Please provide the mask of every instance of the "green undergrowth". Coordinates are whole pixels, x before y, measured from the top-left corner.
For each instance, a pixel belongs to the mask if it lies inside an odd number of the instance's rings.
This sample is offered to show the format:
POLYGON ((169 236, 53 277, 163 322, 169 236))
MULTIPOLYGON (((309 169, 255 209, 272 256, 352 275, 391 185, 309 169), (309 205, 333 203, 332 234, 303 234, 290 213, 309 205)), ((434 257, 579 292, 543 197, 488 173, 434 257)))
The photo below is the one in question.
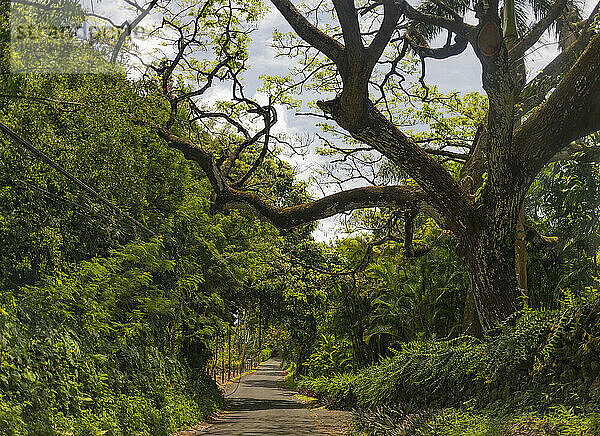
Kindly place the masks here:
POLYGON ((297 390, 298 388, 296 377, 296 365, 292 362, 288 360, 283 360, 280 366, 285 372, 285 377, 284 384, 286 388, 293 390, 297 390))
POLYGON ((272 357, 273 353, 273 350, 269 348, 263 348, 261 351, 261 362, 264 362, 268 360, 272 357))
MULTIPOLYGON (((526 309, 496 332, 482 341, 468 336, 447 340, 422 340, 405 343, 389 358, 355 373, 338 374, 330 377, 304 378, 298 382, 299 392, 316 397, 331 407, 353 408, 369 413, 391 407, 421 415, 427 410, 444 411, 435 413, 436 419, 448 415, 451 423, 444 426, 447 430, 427 434, 495 434, 495 417, 501 416, 501 428, 515 419, 533 427, 535 422, 552 427, 556 414, 546 414, 555 407, 571 408, 574 417, 565 429, 577 422, 579 415, 583 416, 580 424, 589 430, 592 425, 589 417, 600 410, 600 306, 596 291, 590 291, 585 299, 577 299, 567 293, 560 309, 551 311, 526 309), (514 412, 531 414, 520 418, 514 412)), ((548 430, 547 434, 593 434, 566 430, 548 430)))
POLYGON ((361 409, 355 415, 355 427, 361 435, 409 436, 414 435, 445 436, 597 436, 600 432, 600 415, 596 414, 577 415, 572 409, 558 406, 544 413, 528 411, 516 411, 498 410, 492 407, 481 410, 449 408, 439 409, 423 409, 409 412, 401 408, 381 407, 369 410, 361 409))
POLYGON ((59 278, 53 277, 40 285, 21 289, 19 294, 4 293, 0 300, 0 436, 166 436, 199 422, 222 405, 223 399, 214 382, 200 371, 195 369, 166 341, 168 330, 157 328, 163 308, 156 301, 168 304, 158 295, 165 292, 156 285, 159 277, 172 267, 162 254, 160 242, 150 243, 135 243, 114 252, 110 259, 97 259, 85 263, 71 274, 59 278))
POLYGON ((27 326, 4 310, 0 310, 0 330, 3 340, 1 357, 0 386, 0 434, 4 436, 97 435, 115 436, 144 435, 169 435, 177 430, 199 422, 221 405, 221 395, 212 381, 207 377, 192 370, 154 347, 132 347, 121 343, 111 351, 104 349, 105 343, 88 344, 77 333, 65 326, 41 328, 27 326))

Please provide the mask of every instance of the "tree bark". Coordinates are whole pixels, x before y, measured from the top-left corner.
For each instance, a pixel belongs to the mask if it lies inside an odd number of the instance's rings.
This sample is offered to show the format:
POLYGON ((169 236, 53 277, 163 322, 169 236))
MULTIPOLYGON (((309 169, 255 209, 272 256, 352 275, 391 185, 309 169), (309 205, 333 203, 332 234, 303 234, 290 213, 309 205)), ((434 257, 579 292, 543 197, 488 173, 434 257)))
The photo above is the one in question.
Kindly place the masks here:
MULTIPOLYGON (((469 273, 470 285, 472 292, 472 302, 467 301, 467 305, 472 304, 476 310, 479 322, 484 331, 490 331, 520 308, 518 286, 515 272, 514 237, 498 239, 495 234, 496 232, 491 225, 490 227, 482 231, 466 250, 465 261, 469 273)), ((474 316, 468 315, 470 323, 467 327, 477 333, 478 327, 474 321, 474 316)))
POLYGON ((517 235, 515 247, 516 263, 516 271, 519 288, 526 293, 528 288, 527 283, 527 254, 525 238, 525 232, 524 225, 525 221, 524 206, 521 206, 517 226, 517 235))

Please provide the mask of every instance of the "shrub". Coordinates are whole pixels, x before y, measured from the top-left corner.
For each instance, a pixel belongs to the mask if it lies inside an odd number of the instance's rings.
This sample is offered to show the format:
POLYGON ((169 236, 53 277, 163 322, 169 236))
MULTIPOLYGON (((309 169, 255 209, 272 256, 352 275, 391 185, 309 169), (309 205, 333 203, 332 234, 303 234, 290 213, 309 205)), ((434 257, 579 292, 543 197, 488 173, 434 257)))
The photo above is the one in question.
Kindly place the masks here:
POLYGON ((270 359, 272 355, 272 350, 269 348, 264 348, 261 352, 261 363, 270 359))
POLYGON ((461 337, 449 340, 422 340, 405 343, 393 356, 360 371, 355 375, 337 375, 303 379, 298 386, 325 401, 339 405, 371 408, 393 404, 414 405, 420 407, 461 407, 464 402, 474 402, 481 407, 498 401, 541 410, 552 404, 561 403, 589 409, 600 406, 600 305, 593 298, 587 302, 566 301, 559 310, 551 311, 524 310, 518 318, 482 341, 469 337, 461 337))

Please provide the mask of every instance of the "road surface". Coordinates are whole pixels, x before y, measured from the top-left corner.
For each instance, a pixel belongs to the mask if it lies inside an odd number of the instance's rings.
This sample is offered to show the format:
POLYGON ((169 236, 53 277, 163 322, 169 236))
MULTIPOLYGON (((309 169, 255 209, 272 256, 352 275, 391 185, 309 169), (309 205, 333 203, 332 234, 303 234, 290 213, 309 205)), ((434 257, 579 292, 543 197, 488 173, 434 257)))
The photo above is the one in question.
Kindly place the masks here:
POLYGON ((295 392, 284 387, 284 373, 279 367, 280 361, 272 359, 261 365, 257 371, 247 376, 243 377, 239 384, 235 383, 230 386, 226 393, 228 402, 228 410, 223 414, 209 427, 196 435, 227 436, 248 435, 331 436, 344 435, 350 416, 350 412, 333 411, 317 408, 312 408, 295 397, 295 392))

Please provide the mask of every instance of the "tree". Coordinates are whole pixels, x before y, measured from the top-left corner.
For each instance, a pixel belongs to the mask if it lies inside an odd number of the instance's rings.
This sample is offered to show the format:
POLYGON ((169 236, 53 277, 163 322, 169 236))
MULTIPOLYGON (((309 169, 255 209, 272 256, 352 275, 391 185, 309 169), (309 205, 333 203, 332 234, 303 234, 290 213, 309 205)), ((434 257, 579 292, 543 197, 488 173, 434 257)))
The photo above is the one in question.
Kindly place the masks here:
MULTIPOLYGON (((235 208, 250 210, 280 228, 290 228, 350 210, 380 206, 425 213, 433 217, 439 226, 450 231, 459 241, 459 253, 468 268, 472 301, 482 327, 488 331, 519 309, 519 293, 515 272, 515 235, 518 216, 527 190, 541 169, 558 154, 569 154, 577 148, 572 142, 600 129, 600 38, 592 25, 598 6, 589 18, 577 23, 578 35, 575 41, 552 61, 540 74, 526 85, 520 61, 565 8, 565 0, 557 0, 548 7, 545 15, 520 36, 506 26, 503 34, 498 1, 476 1, 475 6, 477 25, 464 22, 464 7, 438 1, 426 2, 416 9, 405 1, 384 0, 357 5, 351 0, 333 0, 332 12, 338 21, 322 31, 288 0, 271 0, 273 4, 303 41, 290 46, 290 52, 307 58, 316 51, 313 69, 329 80, 328 87, 337 94, 334 98, 316 102, 321 111, 358 143, 378 151, 410 176, 410 182, 404 185, 363 187, 340 192, 293 207, 281 207, 243 188, 268 151, 270 129, 277 119, 271 102, 265 107, 245 98, 238 75, 244 68, 245 57, 239 54, 240 33, 227 26, 219 42, 220 49, 210 71, 202 75, 204 86, 195 91, 172 91, 170 87, 173 72, 194 44, 198 34, 198 19, 187 35, 183 24, 175 26, 180 35, 178 54, 160 70, 164 91, 172 107, 170 119, 159 130, 159 135, 188 158, 196 161, 208 176, 214 191, 213 211, 235 208), (396 68, 409 49, 419 56, 424 67, 424 58, 443 59, 463 53, 468 46, 472 47, 482 66, 482 81, 490 104, 485 119, 462 158, 464 163, 457 178, 397 125, 385 105, 386 81, 398 73, 396 68), (171 132, 179 105, 184 103, 195 107, 195 120, 216 116, 238 129, 245 137, 230 149, 214 150, 171 132), (217 114, 200 109, 192 100, 207 89, 215 77, 233 81, 233 104, 217 114), (264 143, 253 165, 237 178, 231 174, 240 153, 264 139, 264 143), (253 136, 242 127, 240 111, 245 105, 246 111, 260 116, 265 126, 253 136), (425 38, 443 30, 448 32, 447 44, 440 48, 430 48, 425 38), (515 120, 526 114, 528 118, 515 128, 515 120), (547 83, 555 88, 547 99, 547 83), (390 66, 387 74, 382 74, 384 66, 390 66)), ((513 21, 508 10, 505 24, 513 21)))

